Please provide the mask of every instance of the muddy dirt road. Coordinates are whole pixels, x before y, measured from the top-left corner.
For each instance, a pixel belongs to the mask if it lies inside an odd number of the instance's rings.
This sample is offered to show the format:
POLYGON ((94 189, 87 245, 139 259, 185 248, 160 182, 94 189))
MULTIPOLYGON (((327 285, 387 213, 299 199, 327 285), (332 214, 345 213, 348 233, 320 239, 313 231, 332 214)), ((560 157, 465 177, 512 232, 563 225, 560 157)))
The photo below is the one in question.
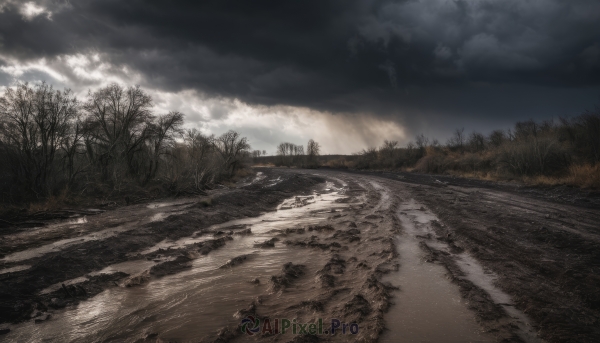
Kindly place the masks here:
POLYGON ((600 342, 600 210, 587 201, 584 206, 530 191, 452 182, 419 175, 349 173, 326 170, 255 169, 258 173, 234 188, 214 190, 206 197, 173 199, 124 207, 96 215, 54 222, 42 227, 4 229, 0 237, 0 341, 13 342, 346 342, 600 342))

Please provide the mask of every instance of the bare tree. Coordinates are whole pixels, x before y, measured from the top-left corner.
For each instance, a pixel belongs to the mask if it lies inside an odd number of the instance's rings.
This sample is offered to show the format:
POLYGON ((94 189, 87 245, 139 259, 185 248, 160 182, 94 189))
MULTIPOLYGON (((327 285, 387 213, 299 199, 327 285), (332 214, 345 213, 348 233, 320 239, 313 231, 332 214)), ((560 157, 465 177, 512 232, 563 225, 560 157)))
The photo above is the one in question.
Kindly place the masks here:
POLYGON ((415 139, 415 143, 417 147, 423 151, 425 150, 425 149, 429 144, 429 138, 428 138, 421 133, 422 134, 417 135, 415 139))
POLYGON ((307 144, 307 163, 309 167, 314 167, 318 166, 318 161, 317 159, 320 154, 320 147, 319 143, 318 143, 312 139, 310 139, 307 144))
POLYGON ((304 148, 302 145, 293 145, 293 151, 292 164, 299 167, 304 167, 305 163, 304 148))
POLYGON ((514 133, 515 139, 520 140, 525 140, 531 137, 536 137, 539 132, 540 132, 540 128, 538 123, 531 119, 527 121, 517 122, 514 128, 514 133))
POLYGON ((590 162, 595 163, 600 162, 600 108, 597 108, 595 112, 588 111, 579 117, 576 121, 577 131, 579 132, 576 145, 582 148, 583 151, 586 151, 587 158, 590 162))
POLYGON ((464 128, 459 128, 461 129, 457 129, 454 131, 454 135, 450 138, 447 145, 461 150, 464 148, 465 141, 464 128))
POLYGON ((293 165, 300 167, 304 166, 304 147, 302 146, 287 142, 283 142, 278 145, 276 153, 278 157, 277 156, 276 164, 289 167, 293 165))
POLYGON ((239 133, 232 130, 230 130, 219 137, 214 141, 223 159, 224 166, 229 171, 229 176, 233 176, 241 163, 241 159, 247 154, 250 148, 247 138, 241 137, 239 133))
POLYGON ((468 142, 469 147, 472 153, 473 152, 479 152, 484 150, 485 148, 485 138, 483 134, 473 131, 469 137, 468 142))
POLYGON ((183 132, 181 128, 183 124, 183 114, 179 112, 172 112, 159 117, 155 122, 151 124, 151 136, 150 136, 152 152, 150 159, 149 157, 148 170, 146 176, 145 182, 155 177, 159 167, 159 163, 161 155, 165 154, 168 149, 174 144, 176 136, 180 136, 183 132))
POLYGON ((68 132, 63 138, 60 143, 60 147, 63 153, 64 168, 67 174, 67 182, 69 186, 73 185, 78 174, 86 169, 89 164, 85 163, 77 165, 76 161, 78 156, 85 155, 84 135, 85 135, 83 116, 80 112, 78 112, 68 130, 68 132))
POLYGON ((151 110, 153 106, 151 97, 137 86, 126 89, 116 83, 88 94, 88 99, 84 106, 89 115, 88 122, 88 129, 87 146, 90 157, 100 169, 104 179, 111 177, 116 182, 126 175, 135 176, 139 171, 139 165, 135 163, 135 155, 142 149, 144 144, 149 138, 152 132, 151 122, 153 118, 151 110))
MULTIPOLYGON (((0 161, 0 194, 2 201, 30 201, 34 196, 38 198, 56 194, 60 191, 77 189, 80 195, 88 189, 103 190, 106 184, 108 194, 128 192, 130 183, 135 182, 142 186, 152 180, 169 182, 167 190, 186 193, 190 187, 201 189, 212 183, 233 176, 243 165, 243 160, 249 156, 249 145, 246 138, 233 131, 228 132, 219 137, 205 136, 196 130, 186 131, 183 142, 177 139, 182 134, 183 114, 175 111, 155 117, 151 97, 137 86, 127 88, 114 84, 89 92, 85 103, 80 104, 69 90, 57 91, 45 83, 33 86, 23 83, 8 88, 0 96, 0 161)), ((287 146, 287 150, 302 155, 303 148, 287 146)), ((191 194, 199 194, 195 189, 191 194)))
POLYGON ((379 156, 383 164, 389 167, 393 167, 396 152, 398 145, 398 141, 392 141, 384 140, 384 141, 383 145, 379 148, 379 156))
POLYGON ((495 130, 490 133, 490 134, 488 139, 491 146, 496 147, 496 148, 502 145, 507 138, 505 132, 502 130, 495 130))
POLYGON ((0 101, 0 113, 2 124, 2 130, 3 144, 8 145, 14 160, 14 175, 27 185, 28 189, 39 195, 44 195, 50 192, 50 178, 54 176, 54 165, 56 155, 61 143, 69 133, 70 124, 76 118, 79 108, 76 98, 72 94, 70 90, 56 91, 52 87, 45 83, 32 87, 25 83, 19 83, 13 88, 8 88, 0 101))
POLYGON ((215 140, 214 136, 206 136, 197 130, 193 129, 186 132, 185 139, 193 183, 196 189, 201 189, 208 183, 214 181, 216 174, 217 164, 212 157, 213 150, 215 146, 215 140))
POLYGON ((276 153, 278 157, 277 159, 277 163, 278 165, 289 166, 288 157, 287 159, 288 154, 287 143, 283 142, 284 143, 280 143, 277 147, 277 151, 276 153))

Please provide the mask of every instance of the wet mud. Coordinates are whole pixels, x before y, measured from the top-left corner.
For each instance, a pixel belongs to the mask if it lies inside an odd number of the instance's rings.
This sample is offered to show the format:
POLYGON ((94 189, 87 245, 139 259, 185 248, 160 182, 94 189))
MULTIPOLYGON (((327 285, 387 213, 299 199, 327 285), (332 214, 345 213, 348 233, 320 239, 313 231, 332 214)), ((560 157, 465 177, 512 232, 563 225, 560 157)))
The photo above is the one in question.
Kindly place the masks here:
POLYGON ((133 205, 85 217, 79 222, 53 222, 34 228, 15 227, 0 239, 0 307, 0 339, 10 342, 256 342, 404 342, 427 341, 462 342, 596 342, 598 337, 598 252, 600 212, 588 204, 580 207, 503 187, 437 182, 411 175, 372 175, 323 170, 295 170, 259 168, 257 173, 233 188, 216 190, 206 196, 133 205), (289 318, 303 330, 317 326, 320 317, 328 329, 332 319, 358 326, 335 333, 276 334, 259 330, 251 335, 240 324, 246 319, 289 318))

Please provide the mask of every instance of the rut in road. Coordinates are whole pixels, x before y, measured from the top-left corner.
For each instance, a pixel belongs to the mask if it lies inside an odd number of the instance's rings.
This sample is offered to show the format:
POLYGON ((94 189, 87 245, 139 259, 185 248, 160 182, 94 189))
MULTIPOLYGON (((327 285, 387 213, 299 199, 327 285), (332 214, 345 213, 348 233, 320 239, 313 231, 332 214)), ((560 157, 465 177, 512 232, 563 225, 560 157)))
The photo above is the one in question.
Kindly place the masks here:
MULTIPOLYGON (((359 333, 300 337, 317 341, 413 341, 417 339, 491 342, 505 340, 534 342, 539 341, 526 316, 514 308, 510 297, 494 285, 494 276, 448 237, 437 235, 436 226, 443 225, 434 214, 413 198, 413 191, 401 183, 363 176, 317 171, 316 175, 326 178, 328 182, 315 187, 312 194, 291 196, 278 206, 278 210, 255 217, 238 219, 211 226, 186 237, 162 240, 139 251, 128 251, 129 260, 57 284, 45 290, 48 297, 62 298, 62 283, 88 285, 79 278, 92 282, 100 275, 125 275, 97 295, 61 310, 44 310, 30 321, 9 326, 11 330, 4 338, 8 341, 104 342, 207 341, 280 341, 278 336, 248 336, 239 330, 240 320, 250 315, 256 318, 289 318, 301 323, 316 323, 319 317, 329 322, 334 317, 346 323, 359 323, 359 333)), ((255 182, 267 187, 286 184, 298 171, 280 171, 274 176, 267 169, 255 182)), ((184 209, 160 220, 184 222, 196 215, 197 207, 185 205, 184 209)), ((116 235, 142 232, 135 228, 116 235)), ((291 333, 286 340, 295 338, 291 333)))

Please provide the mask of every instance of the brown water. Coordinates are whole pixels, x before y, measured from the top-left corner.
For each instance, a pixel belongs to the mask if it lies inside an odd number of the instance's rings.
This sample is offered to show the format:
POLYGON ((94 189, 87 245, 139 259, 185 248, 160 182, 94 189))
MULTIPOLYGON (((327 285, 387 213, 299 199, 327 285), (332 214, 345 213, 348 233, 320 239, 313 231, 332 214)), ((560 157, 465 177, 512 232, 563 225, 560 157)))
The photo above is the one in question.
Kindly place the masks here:
MULTIPOLYGON (((237 311, 247 307, 258 296, 268 293, 268 277, 279 273, 284 263, 304 264, 310 268, 323 265, 323 256, 277 242, 274 248, 266 249, 255 248, 254 244, 277 236, 277 230, 293 227, 313 225, 325 221, 331 210, 344 211, 349 205, 333 202, 344 197, 346 183, 340 189, 329 183, 326 187, 328 192, 310 197, 292 197, 283 202, 276 211, 253 218, 246 218, 215 225, 203 231, 215 231, 237 225, 244 225, 250 228, 253 234, 248 236, 236 236, 223 247, 193 261, 192 268, 176 274, 158 278, 136 287, 113 287, 78 305, 54 313, 51 319, 39 324, 29 322, 10 326, 11 332, 2 338, 9 342, 133 342, 155 332, 165 341, 195 341, 225 326, 237 324, 240 319, 233 316, 237 311), (231 268, 219 268, 229 260, 239 255, 249 255, 248 260, 231 268), (258 285, 248 282, 256 277, 261 281, 258 285)), ((417 235, 433 234, 430 224, 436 217, 412 199, 400 204, 397 215, 405 232, 397 237, 400 271, 386 275, 384 279, 401 288, 395 293, 394 304, 385 317, 387 328, 379 342, 492 342, 494 337, 483 332, 461 297, 457 286, 449 282, 441 265, 424 262, 417 235)), ((512 307, 510 297, 494 286, 494 276, 482 268, 475 259, 463 252, 457 259, 457 263, 473 283, 488 292, 494 301, 503 305, 521 331, 523 340, 536 343, 535 334, 527 330, 527 317, 512 307)), ((154 265, 169 259, 147 261, 144 256, 160 249, 179 249, 215 237, 198 231, 193 235, 176 240, 165 240, 152 247, 130 254, 141 259, 112 265, 90 274, 112 273, 120 271, 133 275, 146 272, 154 265)), ((185 202, 158 202, 136 210, 148 212, 145 220, 162 220, 164 214, 185 211, 185 202)), ((381 212, 388 210, 395 195, 377 182, 367 181, 364 185, 381 194, 373 210, 381 212)), ((37 256, 51 250, 49 245, 10 255, 12 261, 23 261, 17 256, 37 256)), ((448 250, 444 243, 430 241, 435 249, 448 250)), ((73 283, 85 281, 87 277, 83 276, 66 282, 73 283)), ((137 220, 124 225, 129 229, 135 229, 137 220)), ((60 282, 44 291, 50 292, 60 287, 60 282)), ((378 227, 364 229, 364 236, 378 227)), ((268 187, 281 180, 268 180, 268 187)), ((293 289, 285 298, 294 297, 293 289)), ((312 279, 298 282, 315 283, 312 279)), ((278 306, 289 306, 286 301, 278 306)))
POLYGON ((133 206, 89 217, 85 216, 80 218, 59 221, 46 226, 31 229, 19 233, 3 236, 4 243, 8 246, 15 247, 29 247, 32 243, 51 241, 51 243, 44 244, 8 254, 0 259, 0 274, 12 271, 5 269, 13 268, 16 263, 43 256, 49 253, 60 251, 68 247, 90 241, 103 240, 117 235, 124 232, 134 230, 145 224, 163 220, 170 215, 176 215, 185 213, 186 207, 195 203, 187 199, 180 199, 167 201, 151 203, 145 206, 133 206), (112 223, 117 223, 108 228, 103 228, 112 223))
POLYGON ((461 298, 458 287, 447 280, 445 276, 445 270, 443 266, 425 262, 416 235, 427 234, 419 224, 431 221, 432 217, 422 212, 414 202, 409 202, 401 205, 400 212, 405 214, 398 214, 405 232, 397 238, 397 250, 400 256, 401 266, 399 272, 387 275, 385 280, 399 287, 400 291, 396 292, 393 305, 385 318, 389 330, 385 331, 379 342, 446 342, 450 343, 479 342, 492 342, 492 338, 482 332, 473 313, 467 309, 465 301, 461 298))
MULTIPOLYGON (((466 301, 461 298, 458 286, 447 280, 445 267, 436 264, 425 262, 423 258, 424 253, 419 246, 417 235, 423 236, 429 234, 435 235, 430 225, 437 217, 418 203, 411 199, 401 204, 398 213, 404 232, 397 239, 397 248, 400 255, 401 266, 399 272, 386 276, 387 280, 401 289, 396 294, 393 305, 385 318, 389 328, 380 338, 380 342, 490 342, 495 341, 491 334, 482 332, 473 312, 468 310, 466 301)), ((465 251, 457 256, 457 264, 465 274, 467 279, 488 293, 495 302, 501 304, 512 318, 512 322, 520 329, 519 335, 525 342, 541 342, 531 328, 527 316, 511 305, 511 297, 494 285, 495 276, 491 273, 484 271, 483 267, 465 251)), ((449 252, 447 244, 440 242, 428 241, 427 244, 438 250, 449 252)))
MULTIPOLYGON (((236 220, 210 227, 212 231, 233 225, 248 224, 254 234, 247 236, 236 236, 223 247, 193 261, 191 269, 169 276, 153 279, 143 285, 129 288, 113 287, 78 305, 55 313, 51 319, 41 324, 24 323, 11 326, 11 332, 3 337, 6 341, 15 342, 133 342, 151 333, 159 333, 162 340, 188 341, 196 340, 208 334, 213 334, 223 326, 235 324, 240 320, 233 315, 239 310, 245 308, 258 296, 267 292, 269 276, 279 273, 284 263, 291 262, 297 264, 318 265, 314 259, 319 257, 314 254, 307 254, 305 249, 285 246, 278 241, 274 248, 266 249, 255 248, 253 244, 269 239, 277 233, 272 230, 315 224, 324 220, 331 209, 342 210, 347 205, 334 203, 336 199, 343 197, 344 189, 335 189, 335 192, 316 195, 303 206, 295 206, 298 202, 295 196, 279 206, 288 209, 267 213, 259 217, 236 220), (250 258, 240 265, 229 268, 218 268, 234 257, 247 254, 250 258), (248 282, 256 277, 262 282, 257 285, 248 282)), ((135 274, 145 271, 155 263, 144 260, 116 264, 96 273, 122 271, 135 274)), ((161 242, 158 246, 183 247, 210 236, 195 236, 179 240, 161 242)), ((85 281, 84 277, 69 283, 85 281)), ((156 246, 143 252, 155 251, 156 246)))

